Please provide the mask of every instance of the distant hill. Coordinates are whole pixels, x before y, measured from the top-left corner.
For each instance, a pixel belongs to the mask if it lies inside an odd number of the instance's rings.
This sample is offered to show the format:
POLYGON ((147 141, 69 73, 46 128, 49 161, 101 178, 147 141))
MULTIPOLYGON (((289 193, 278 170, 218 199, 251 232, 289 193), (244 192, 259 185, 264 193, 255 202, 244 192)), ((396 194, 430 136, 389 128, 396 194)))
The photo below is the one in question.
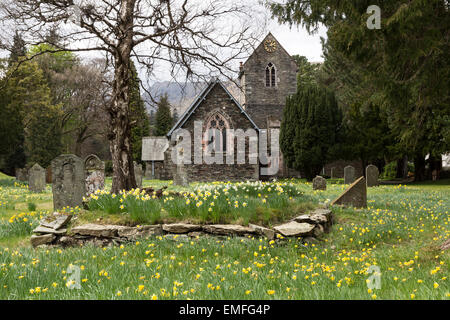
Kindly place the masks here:
MULTIPOLYGON (((184 112, 192 103, 197 96, 204 88, 208 84, 204 83, 192 83, 180 84, 173 82, 163 81, 165 82, 157 82, 151 86, 148 90, 154 99, 158 101, 161 96, 167 93, 172 109, 172 113, 176 110, 180 117, 184 112)), ((240 102, 240 90, 233 82, 229 81, 224 83, 232 95, 240 102)), ((152 111, 156 112, 157 107, 156 106, 150 97, 147 92, 145 92, 143 98, 146 104, 149 114, 152 111)))

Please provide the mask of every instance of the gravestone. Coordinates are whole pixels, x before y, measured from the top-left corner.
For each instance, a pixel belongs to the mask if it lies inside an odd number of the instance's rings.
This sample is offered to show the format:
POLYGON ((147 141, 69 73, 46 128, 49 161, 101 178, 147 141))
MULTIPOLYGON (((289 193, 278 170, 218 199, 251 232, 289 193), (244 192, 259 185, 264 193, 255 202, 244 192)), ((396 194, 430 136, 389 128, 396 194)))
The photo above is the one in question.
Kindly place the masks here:
POLYGON ((320 176, 316 176, 313 180, 313 190, 326 190, 326 179, 320 176))
POLYGON ((26 168, 16 168, 15 173, 16 179, 19 181, 24 182, 28 181, 28 172, 26 168))
POLYGON ((359 208, 367 208, 367 192, 366 179, 363 177, 361 177, 357 180, 346 189, 343 194, 342 194, 336 199, 330 205, 338 205, 351 206, 359 208))
POLYGON ((141 188, 142 186, 143 174, 144 174, 142 166, 142 164, 137 164, 135 161, 134 164, 134 169, 135 177, 137 188, 141 188))
POLYGON ((344 169, 344 183, 347 184, 352 184, 355 180, 355 168, 352 166, 346 166, 344 169))
POLYGON ((86 193, 89 197, 89 195, 95 193, 96 190, 103 190, 105 186, 105 163, 98 158, 98 156, 92 154, 86 157, 84 163, 85 167, 86 181, 86 193))
POLYGON ((150 179, 154 179, 152 170, 152 166, 150 162, 149 164, 147 161, 146 165, 146 169, 144 175, 145 178, 150 179))
POLYGON ((366 167, 366 173, 367 187, 369 187, 378 186, 379 184, 379 179, 378 181, 379 175, 379 171, 377 167, 373 165, 370 165, 366 167))
POLYGON ((54 209, 58 210, 64 207, 71 207, 82 206, 82 203, 86 188, 84 161, 75 155, 60 155, 52 161, 52 184, 54 209))
POLYGON ((29 187, 30 191, 35 192, 42 192, 45 190, 46 186, 46 170, 42 168, 39 164, 36 163, 29 171, 29 187))
POLYGON ((177 155, 178 158, 176 159, 175 163, 175 169, 173 175, 173 185, 178 186, 188 186, 189 184, 188 182, 186 170, 183 159, 184 154, 183 150, 180 150, 177 155))
POLYGON ((336 169, 337 168, 333 167, 331 169, 331 175, 330 173, 331 179, 333 179, 337 178, 336 175, 336 169))

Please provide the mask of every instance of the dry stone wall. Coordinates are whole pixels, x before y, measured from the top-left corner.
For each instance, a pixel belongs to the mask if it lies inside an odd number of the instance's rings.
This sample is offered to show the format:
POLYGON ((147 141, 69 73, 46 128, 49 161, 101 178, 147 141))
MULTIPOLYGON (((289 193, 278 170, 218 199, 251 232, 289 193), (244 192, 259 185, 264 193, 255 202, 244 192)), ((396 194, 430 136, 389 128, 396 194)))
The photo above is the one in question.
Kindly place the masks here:
POLYGON ((299 216, 288 222, 277 226, 272 229, 252 224, 248 226, 219 224, 214 225, 200 225, 180 223, 140 226, 136 227, 113 225, 87 224, 76 226, 67 231, 71 216, 55 214, 51 219, 47 218, 41 221, 41 225, 32 232, 36 233, 31 238, 31 244, 35 247, 50 245, 68 247, 88 245, 103 246, 112 245, 134 241, 138 239, 160 236, 174 240, 187 240, 200 237, 245 237, 249 236, 262 237, 272 240, 287 237, 299 237, 307 239, 320 237, 324 232, 328 232, 333 222, 333 215, 330 209, 318 209, 310 213, 299 216))

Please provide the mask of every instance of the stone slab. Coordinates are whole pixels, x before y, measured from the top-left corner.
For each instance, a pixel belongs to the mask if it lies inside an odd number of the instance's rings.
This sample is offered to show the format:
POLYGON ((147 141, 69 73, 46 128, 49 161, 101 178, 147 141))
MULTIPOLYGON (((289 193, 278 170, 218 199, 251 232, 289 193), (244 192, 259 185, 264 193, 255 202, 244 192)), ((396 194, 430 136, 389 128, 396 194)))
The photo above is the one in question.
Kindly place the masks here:
POLYGON ((52 243, 56 236, 52 234, 46 234, 44 235, 32 235, 31 238, 31 243, 33 247, 37 247, 41 245, 46 245, 52 243))
POLYGON ((172 224, 164 224, 162 227, 163 230, 169 233, 183 234, 202 230, 202 227, 198 225, 179 223, 176 223, 172 224))
POLYGON ((284 236, 289 237, 307 236, 311 234, 315 226, 315 225, 307 223, 299 223, 295 221, 292 221, 287 223, 274 227, 274 231, 275 230, 284 236))
POLYGON ((254 229, 257 234, 267 237, 267 239, 271 240, 275 239, 275 231, 264 227, 252 224, 249 224, 249 228, 250 228, 254 229))
POLYGON ((361 177, 352 184, 336 199, 330 205, 337 205, 352 206, 358 208, 367 208, 367 189, 365 177, 361 177))
POLYGON ((241 235, 252 234, 256 232, 253 228, 241 226, 242 225, 205 225, 207 226, 203 226, 203 230, 206 232, 213 234, 222 235, 241 235))
POLYGON ((33 233, 45 234, 49 234, 62 235, 66 233, 67 231, 67 229, 64 229, 56 230, 52 228, 48 228, 43 226, 39 226, 33 230, 33 233))

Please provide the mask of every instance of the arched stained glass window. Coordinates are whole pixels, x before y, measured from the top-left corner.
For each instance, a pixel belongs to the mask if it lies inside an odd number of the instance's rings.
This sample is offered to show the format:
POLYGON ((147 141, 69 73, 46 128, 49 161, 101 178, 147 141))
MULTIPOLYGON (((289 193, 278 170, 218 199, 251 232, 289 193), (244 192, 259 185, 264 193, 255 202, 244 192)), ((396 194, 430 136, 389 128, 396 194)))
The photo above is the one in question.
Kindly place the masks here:
POLYGON ((227 129, 230 129, 230 124, 221 113, 216 113, 207 120, 206 124, 206 128, 204 134, 204 148, 208 147, 212 147, 213 150, 220 150, 226 153, 227 149, 227 129), (214 129, 216 134, 212 134, 214 129))

